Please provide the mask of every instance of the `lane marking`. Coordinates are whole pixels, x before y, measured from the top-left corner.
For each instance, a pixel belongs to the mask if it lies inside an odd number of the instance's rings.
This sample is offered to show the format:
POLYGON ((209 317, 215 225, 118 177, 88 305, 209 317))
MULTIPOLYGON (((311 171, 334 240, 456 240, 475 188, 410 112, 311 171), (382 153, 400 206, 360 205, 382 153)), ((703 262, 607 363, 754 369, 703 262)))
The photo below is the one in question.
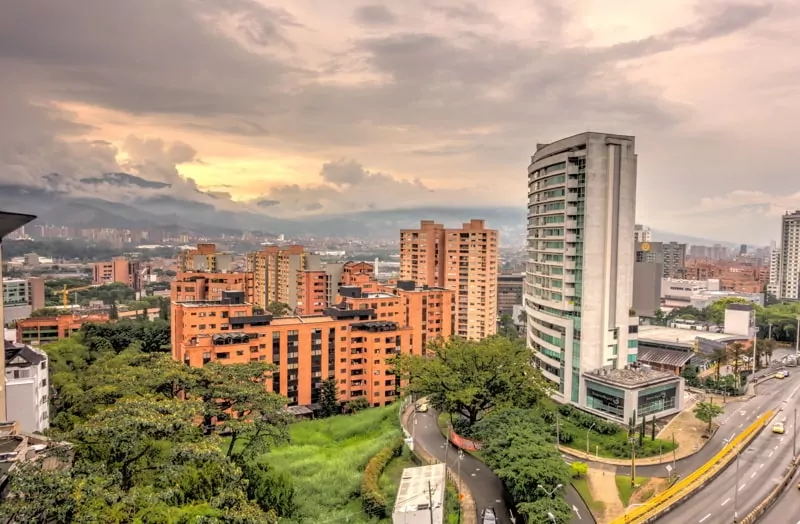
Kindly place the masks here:
POLYGON ((711 514, 709 513, 701 519, 700 518, 699 523, 701 523, 708 519, 710 516, 711 518, 711 514))
POLYGON ((754 478, 756 476, 756 472, 754 472, 751 474, 751 478, 754 478))
POLYGON ((774 453, 774 451, 771 451, 768 456, 768 458, 772 457, 772 456, 774 453))
POLYGON ((738 491, 739 491, 743 490, 746 486, 746 482, 745 484, 743 484, 739 487, 738 491))
POLYGON ((764 464, 761 464, 759 467, 759 469, 763 468, 764 466, 764 464))
POLYGON ((721 506, 725 506, 731 499, 729 498, 725 500, 725 501, 721 503, 721 506))

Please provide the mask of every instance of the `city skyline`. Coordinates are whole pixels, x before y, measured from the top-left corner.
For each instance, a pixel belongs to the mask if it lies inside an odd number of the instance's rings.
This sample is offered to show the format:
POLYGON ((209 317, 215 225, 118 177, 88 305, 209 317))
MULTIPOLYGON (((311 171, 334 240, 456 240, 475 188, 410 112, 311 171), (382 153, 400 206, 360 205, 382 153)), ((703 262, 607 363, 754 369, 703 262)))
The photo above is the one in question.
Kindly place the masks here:
POLYGON ((765 243, 778 236, 779 215, 800 205, 784 167, 792 157, 791 126, 799 106, 791 72, 781 62, 799 45, 792 38, 800 12, 791 2, 706 4, 678 2, 663 6, 591 7, 588 2, 523 4, 511 1, 489 13, 469 3, 421 1, 403 4, 348 2, 323 7, 299 0, 279 7, 255 0, 207 1, 180 0, 165 6, 148 3, 83 2, 64 11, 40 1, 13 3, 0 23, 0 44, 6 44, 3 111, 13 132, 0 137, 0 184, 49 187, 126 202, 154 196, 285 217, 428 205, 473 204, 523 207, 524 177, 519 162, 534 152, 536 144, 595 128, 636 135, 645 162, 640 166, 637 221, 659 229, 730 240, 765 243), (102 174, 123 172, 140 177, 140 181, 102 174), (727 67, 734 55, 739 67, 727 67))

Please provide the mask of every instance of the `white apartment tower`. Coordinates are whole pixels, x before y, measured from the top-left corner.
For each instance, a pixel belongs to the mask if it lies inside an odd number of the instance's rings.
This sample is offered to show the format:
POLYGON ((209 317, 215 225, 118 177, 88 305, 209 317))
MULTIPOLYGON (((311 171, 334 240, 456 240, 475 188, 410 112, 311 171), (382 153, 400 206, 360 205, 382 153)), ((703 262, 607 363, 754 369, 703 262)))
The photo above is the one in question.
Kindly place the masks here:
POLYGON ((781 250, 775 247, 773 242, 770 252, 769 267, 769 280, 767 284, 767 292, 776 297, 780 297, 781 292, 780 287, 781 250))
POLYGON ((782 218, 779 278, 779 293, 778 298, 788 300, 800 300, 800 210, 792 213, 787 212, 782 218))
POLYGON ((636 224, 634 230, 634 238, 635 242, 640 243, 648 243, 652 242, 652 233, 650 229, 646 226, 636 224))
POLYGON ((634 137, 590 132, 566 138, 550 144, 539 145, 528 169, 528 255, 524 292, 525 309, 527 316, 527 342, 536 363, 546 378, 556 384, 561 400, 587 406, 587 393, 583 373, 600 369, 621 369, 636 360, 638 351, 638 319, 632 314, 637 160, 634 137))

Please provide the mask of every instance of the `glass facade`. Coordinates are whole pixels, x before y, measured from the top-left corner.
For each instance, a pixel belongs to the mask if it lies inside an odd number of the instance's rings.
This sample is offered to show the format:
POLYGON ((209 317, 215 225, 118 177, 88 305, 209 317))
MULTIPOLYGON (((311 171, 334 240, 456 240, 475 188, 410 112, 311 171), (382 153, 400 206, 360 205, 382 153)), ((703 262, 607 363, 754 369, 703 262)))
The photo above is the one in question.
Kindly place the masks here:
POLYGON ((646 389, 639 392, 638 399, 637 416, 644 416, 675 408, 677 399, 677 385, 674 383, 646 389))
POLYGON ((605 385, 586 380, 586 404, 589 408, 606 413, 617 419, 621 420, 624 418, 625 402, 625 391, 605 385))
POLYGON ((527 308, 543 314, 528 317, 528 343, 533 351, 536 364, 542 369, 560 378, 559 391, 565 398, 577 403, 580 395, 580 368, 581 356, 580 333, 580 313, 582 286, 585 179, 586 158, 572 155, 568 161, 556 162, 529 173, 528 258, 525 292, 527 308), (550 315, 564 319, 574 319, 563 326, 547 322, 544 315, 550 315), (560 369, 556 369, 541 357, 560 362, 560 369), (571 384, 569 391, 565 391, 565 380, 567 376, 571 384), (571 347, 565 348, 567 338, 572 338, 571 347), (567 362, 568 349, 572 355, 567 362))

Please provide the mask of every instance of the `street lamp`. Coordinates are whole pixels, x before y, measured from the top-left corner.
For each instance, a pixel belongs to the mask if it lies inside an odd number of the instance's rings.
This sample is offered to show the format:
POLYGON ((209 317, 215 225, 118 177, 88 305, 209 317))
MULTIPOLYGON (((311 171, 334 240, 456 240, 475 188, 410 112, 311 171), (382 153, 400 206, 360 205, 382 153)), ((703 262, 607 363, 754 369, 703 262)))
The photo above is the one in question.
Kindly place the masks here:
POLYGON ((552 498, 555 492, 559 489, 564 488, 563 484, 559 484, 555 486, 552 490, 547 490, 543 485, 539 484, 536 489, 540 489, 546 493, 547 493, 549 498, 552 498))
MULTIPOLYGON (((734 524, 738 524, 738 503, 739 481, 739 466, 740 450, 738 447, 735 451, 736 455, 736 466, 735 481, 734 504, 734 518, 733 520, 734 524)), ((727 445, 732 441, 734 437, 732 435, 731 438, 722 441, 727 445)))
POLYGON ((596 423, 596 421, 591 424, 591 425, 587 431, 586 449, 587 457, 588 459, 589 457, 588 456, 590 452, 590 445, 589 438, 591 430, 592 430, 596 423))
MULTIPOLYGON (((0 296, 3 296, 2 257, 2 242, 5 237, 14 231, 36 219, 37 217, 33 215, 5 212, 0 210, 0 296)), ((5 381, 5 358, 0 359, 0 420, 6 420, 7 416, 6 410, 5 381)), ((5 321, 3 308, 0 302, 0 330, 4 329, 5 321)))
POLYGON ((556 518, 552 512, 547 512, 547 515, 550 520, 554 523, 557 524, 557 522, 556 518))

